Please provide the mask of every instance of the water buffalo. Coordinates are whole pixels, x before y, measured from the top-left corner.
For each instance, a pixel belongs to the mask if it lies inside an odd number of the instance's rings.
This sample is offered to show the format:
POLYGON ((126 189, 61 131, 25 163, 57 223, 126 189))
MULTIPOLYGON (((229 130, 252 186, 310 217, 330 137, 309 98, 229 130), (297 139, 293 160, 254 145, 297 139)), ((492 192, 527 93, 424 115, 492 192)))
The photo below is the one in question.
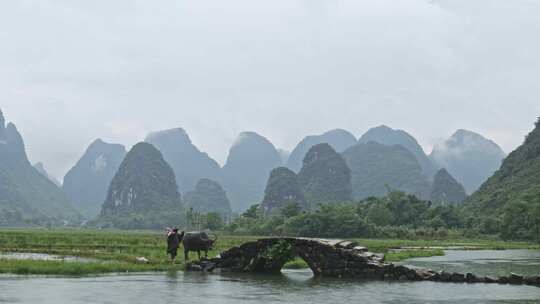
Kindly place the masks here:
POLYGON ((197 251, 199 260, 200 260, 200 252, 204 251, 206 257, 208 257, 208 251, 212 249, 214 245, 217 240, 217 235, 213 235, 216 237, 213 240, 209 238, 208 234, 205 232, 189 232, 184 235, 182 242, 184 249, 185 257, 185 261, 188 261, 189 257, 189 251, 197 251))

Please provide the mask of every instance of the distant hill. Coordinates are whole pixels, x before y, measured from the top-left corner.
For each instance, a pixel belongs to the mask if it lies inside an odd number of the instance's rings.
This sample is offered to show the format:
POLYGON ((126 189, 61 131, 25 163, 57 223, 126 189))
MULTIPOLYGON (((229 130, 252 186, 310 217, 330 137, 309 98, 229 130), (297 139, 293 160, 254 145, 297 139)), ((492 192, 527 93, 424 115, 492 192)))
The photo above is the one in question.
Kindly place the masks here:
POLYGON ((390 146, 396 145, 400 145, 409 150, 414 155, 422 169, 425 176, 430 180, 437 170, 436 166, 427 156, 422 148, 414 137, 408 133, 402 130, 396 130, 384 125, 382 125, 377 127, 370 129, 359 139, 359 143, 367 143, 371 141, 390 146))
POLYGON ((305 198, 297 176, 293 171, 285 167, 279 167, 272 170, 266 186, 264 198, 261 204, 265 214, 270 214, 277 210, 278 210, 291 204, 297 204, 299 208, 306 210, 311 208, 305 199, 305 198))
POLYGON ((110 226, 120 228, 134 228, 159 229, 179 224, 183 217, 185 211, 181 203, 173 170, 167 163, 160 152, 153 145, 146 143, 137 143, 128 153, 122 162, 109 187, 107 197, 103 205, 98 224, 102 226, 110 226))
POLYGON ((464 202, 467 213, 473 218, 472 224, 483 233, 492 233, 499 232, 504 239, 522 239, 540 241, 540 124, 540 117, 534 128, 527 136, 524 143, 506 157, 501 166, 481 187, 464 202))
POLYGON ((253 132, 243 132, 239 136, 231 148, 226 163, 222 169, 223 175, 223 184, 231 201, 233 211, 241 212, 246 210, 252 205, 260 203, 263 197, 266 182, 272 169, 281 165, 281 157, 272 143, 265 138, 253 132))
POLYGON ((213 159, 209 157, 206 153, 202 152, 194 145, 186 132, 180 128, 166 130, 150 133, 145 140, 147 142, 153 145, 160 150, 165 159, 174 170, 179 191, 182 193, 189 191, 195 188, 196 184, 200 179, 205 178, 211 179, 217 181, 221 181, 221 169, 218 163, 213 159))
POLYGON ((467 197, 464 187, 447 172, 446 169, 442 168, 436 174, 433 180, 432 188, 430 197, 431 201, 435 202, 450 203, 460 203, 464 201, 467 197))
POLYGON ((207 179, 202 179, 198 181, 194 190, 187 192, 184 196, 184 201, 187 208, 194 208, 192 209, 198 212, 205 213, 215 212, 226 218, 229 218, 231 214, 231 207, 230 202, 226 195, 226 193, 218 182, 207 179))
POLYGON ((23 223, 45 224, 49 223, 57 225, 62 224, 66 221, 72 224, 78 224, 81 218, 69 200, 57 186, 33 167, 28 160, 25 150, 24 142, 15 125, 11 122, 6 126, 3 114, 0 110, 0 226, 11 225, 17 225, 23 223))
POLYGON ((435 146, 430 156, 439 166, 447 169, 449 173, 462 183, 469 194, 475 191, 480 187, 480 185, 500 167, 502 161, 505 157, 504 151, 494 142, 476 133, 465 130, 458 130, 447 140, 442 144, 435 146))
POLYGON ((107 143, 99 139, 91 143, 77 163, 68 171, 64 178, 63 190, 74 203, 75 207, 86 217, 90 219, 95 217, 99 214, 102 205, 105 200, 110 182, 117 171, 126 154, 124 145, 107 143))
POLYGON ((304 191, 305 198, 312 207, 317 207, 318 204, 325 203, 346 202, 352 199, 351 195, 352 191, 351 186, 351 172, 342 156, 338 153, 327 143, 322 143, 311 147, 307 153, 303 161, 303 165, 298 175, 298 179, 301 186, 304 191))
POLYGON ((313 135, 305 137, 295 148, 290 155, 287 162, 287 167, 296 172, 299 172, 302 167, 304 158, 309 149, 315 145, 322 143, 328 143, 333 149, 339 153, 356 144, 356 137, 347 131, 340 129, 335 129, 320 135, 313 135))
POLYGON ((45 168, 43 163, 41 162, 37 162, 39 163, 35 163, 33 166, 39 173, 46 177, 58 187, 61 188, 62 186, 60 182, 53 176, 49 174, 45 168))
POLYGON ((402 191, 419 196, 421 198, 429 198, 430 184, 416 158, 411 151, 400 145, 386 145, 371 141, 367 143, 360 143, 346 150, 342 154, 348 166, 351 170, 353 195, 354 199, 363 199, 372 196, 381 197, 386 195, 389 189, 402 191))

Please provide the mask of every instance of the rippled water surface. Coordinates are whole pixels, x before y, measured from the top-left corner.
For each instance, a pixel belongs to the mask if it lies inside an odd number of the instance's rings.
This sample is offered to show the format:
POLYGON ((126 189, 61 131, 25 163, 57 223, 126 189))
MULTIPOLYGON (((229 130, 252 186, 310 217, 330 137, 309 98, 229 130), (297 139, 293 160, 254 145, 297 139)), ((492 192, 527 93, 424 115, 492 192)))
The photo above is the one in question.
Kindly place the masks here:
MULTIPOLYGON (((386 282, 345 280, 322 278, 313 278, 309 270, 290 271, 280 276, 250 275, 229 275, 190 273, 162 273, 74 278, 59 278, 12 276, 0 276, 0 303, 193 303, 293 303, 297 304, 336 303, 540 303, 540 287, 487 284, 446 283, 424 282, 386 282)), ((511 251, 449 251, 445 257, 436 257, 410 260, 405 263, 420 266, 427 266, 431 268, 465 272, 474 268, 474 272, 481 274, 496 274, 501 272, 540 273, 540 251, 513 250, 511 251)))

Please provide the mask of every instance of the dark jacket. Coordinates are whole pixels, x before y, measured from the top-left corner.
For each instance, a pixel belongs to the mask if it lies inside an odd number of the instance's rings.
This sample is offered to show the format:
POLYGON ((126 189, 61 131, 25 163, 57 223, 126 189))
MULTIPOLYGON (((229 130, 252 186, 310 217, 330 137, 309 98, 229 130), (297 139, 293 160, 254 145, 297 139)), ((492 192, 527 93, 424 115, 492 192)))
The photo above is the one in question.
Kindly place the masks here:
POLYGON ((176 233, 172 233, 168 235, 167 240, 167 253, 176 253, 177 250, 180 245, 181 241, 182 241, 183 233, 181 234, 176 233))

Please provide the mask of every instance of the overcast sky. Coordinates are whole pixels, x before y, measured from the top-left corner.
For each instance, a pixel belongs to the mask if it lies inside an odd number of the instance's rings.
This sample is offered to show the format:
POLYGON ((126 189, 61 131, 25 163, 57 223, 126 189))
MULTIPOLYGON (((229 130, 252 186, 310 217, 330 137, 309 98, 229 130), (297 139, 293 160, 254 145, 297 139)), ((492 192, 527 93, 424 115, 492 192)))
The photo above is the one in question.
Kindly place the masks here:
POLYGON ((476 131, 496 141, 508 152, 520 144, 540 113, 540 0, 235 0, 165 0, 161 1, 95 0, 19 0, 0 2, 0 106, 9 121, 15 122, 25 139, 29 156, 33 162, 42 161, 52 174, 61 178, 95 138, 125 144, 128 148, 151 131, 183 126, 198 147, 223 164, 231 144, 238 133, 247 129, 268 137, 278 148, 290 150, 306 135, 319 133, 334 128, 344 128, 359 136, 369 128, 381 124, 403 129, 414 135, 429 153, 432 146, 460 128, 476 131))

